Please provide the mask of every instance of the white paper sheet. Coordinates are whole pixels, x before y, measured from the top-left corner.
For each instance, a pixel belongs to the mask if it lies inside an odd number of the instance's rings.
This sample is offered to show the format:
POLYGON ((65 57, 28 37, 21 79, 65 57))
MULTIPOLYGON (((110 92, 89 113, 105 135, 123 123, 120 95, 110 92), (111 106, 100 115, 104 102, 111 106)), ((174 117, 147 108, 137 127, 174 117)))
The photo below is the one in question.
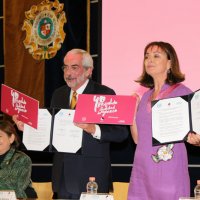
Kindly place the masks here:
POLYGON ((186 136, 190 129, 189 116, 189 112, 188 103, 184 99, 180 97, 175 97, 177 98, 171 98, 159 100, 153 107, 152 110, 152 124, 153 138, 154 138, 161 143, 165 143, 170 142, 183 140, 185 136, 186 136))
POLYGON ((39 128, 35 129, 28 125, 24 124, 23 139, 23 143, 27 149, 28 150, 43 151, 49 145, 50 141, 50 137, 51 121, 52 116, 51 115, 47 109, 39 109, 38 114, 38 127, 39 128))
POLYGON ((192 112, 191 111, 192 117, 192 123, 193 131, 197 133, 200 133, 200 91, 197 91, 192 98, 191 102, 191 106, 192 112))
POLYGON ((80 199, 81 200, 114 200, 113 196, 108 194, 95 194, 97 195, 93 194, 82 193, 80 199))
MULTIPOLYGON (((82 144, 82 129, 74 125, 73 121, 74 115, 75 110, 66 109, 62 109, 57 113, 55 114, 54 118, 53 127, 52 144, 56 149, 58 152, 75 153, 81 148, 82 144)), ((38 118, 38 129, 35 129, 25 124, 24 126, 23 139, 23 143, 25 146, 27 150, 40 151, 42 151, 50 145, 51 130, 52 120, 52 116, 48 109, 39 109, 38 118)))
POLYGON ((153 134, 152 137, 160 143, 165 143, 176 142, 184 140, 185 136, 191 131, 195 132, 200 135, 200 89, 194 92, 183 96, 158 100, 152 107, 152 130, 153 134))
POLYGON ((53 146, 60 152, 64 152, 75 153, 81 148, 82 144, 82 129, 74 125, 73 121, 75 110, 61 109, 55 116, 54 122, 53 137, 53 146))

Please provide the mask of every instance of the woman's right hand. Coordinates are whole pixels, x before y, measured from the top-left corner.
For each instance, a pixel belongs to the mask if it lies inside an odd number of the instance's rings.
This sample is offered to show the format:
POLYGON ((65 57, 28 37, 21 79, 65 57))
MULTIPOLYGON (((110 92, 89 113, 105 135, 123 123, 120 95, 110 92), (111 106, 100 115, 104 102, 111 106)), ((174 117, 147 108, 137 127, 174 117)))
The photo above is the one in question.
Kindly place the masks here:
POLYGON ((18 115, 14 115, 13 114, 12 119, 16 125, 19 130, 22 131, 24 130, 24 123, 22 121, 18 120, 18 115))
POLYGON ((140 100, 140 97, 136 92, 131 95, 135 97, 136 97, 135 114, 134 112, 133 126, 132 124, 130 127, 131 134, 135 144, 139 143, 138 142, 138 135, 136 121, 135 121, 137 110, 140 100))

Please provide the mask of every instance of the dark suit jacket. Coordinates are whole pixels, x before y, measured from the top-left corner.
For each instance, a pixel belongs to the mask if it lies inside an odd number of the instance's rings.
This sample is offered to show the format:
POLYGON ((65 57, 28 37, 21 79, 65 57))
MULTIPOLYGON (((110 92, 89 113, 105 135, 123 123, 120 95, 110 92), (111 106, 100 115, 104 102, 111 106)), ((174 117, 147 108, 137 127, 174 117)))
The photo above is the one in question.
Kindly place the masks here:
MULTIPOLYGON (((65 186, 66 184, 65 190, 73 194, 79 194, 86 191, 86 185, 90 176, 96 177, 96 181, 99 187, 97 192, 105 193, 109 191, 109 187, 111 182, 111 174, 110 151, 110 142, 121 142, 126 139, 128 135, 128 131, 126 126, 112 125, 104 125, 100 124, 101 134, 101 139, 99 140, 95 139, 89 134, 83 131, 82 148, 81 154, 56 153, 54 157, 52 176, 53 188, 54 192, 58 192, 63 185, 62 182, 64 178, 65 186)), ((57 89, 54 93, 52 98, 51 107, 58 108, 64 108, 68 109, 69 107, 70 88, 66 85, 57 89)), ((90 80, 88 84, 83 93, 86 94, 115 94, 114 90, 102 85, 96 83, 90 80)))

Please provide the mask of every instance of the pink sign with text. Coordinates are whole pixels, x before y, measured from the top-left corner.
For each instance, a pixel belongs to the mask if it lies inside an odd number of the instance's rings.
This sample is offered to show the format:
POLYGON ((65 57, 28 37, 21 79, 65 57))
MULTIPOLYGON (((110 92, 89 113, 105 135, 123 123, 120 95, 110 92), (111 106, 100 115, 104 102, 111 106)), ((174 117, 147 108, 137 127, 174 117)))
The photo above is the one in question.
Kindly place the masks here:
POLYGON ((78 101, 76 107, 75 115, 74 118, 74 122, 79 123, 87 123, 108 124, 113 124, 132 125, 133 123, 134 116, 136 107, 136 103, 137 101, 135 96, 115 95, 100 95, 84 94, 80 94, 78 97, 78 101))
POLYGON ((33 128, 37 128, 38 120, 38 116, 39 102, 36 100, 14 89, 3 84, 2 83, 1 92, 1 111, 11 116, 16 115, 20 116, 18 118, 18 119, 23 122, 33 127, 33 128))

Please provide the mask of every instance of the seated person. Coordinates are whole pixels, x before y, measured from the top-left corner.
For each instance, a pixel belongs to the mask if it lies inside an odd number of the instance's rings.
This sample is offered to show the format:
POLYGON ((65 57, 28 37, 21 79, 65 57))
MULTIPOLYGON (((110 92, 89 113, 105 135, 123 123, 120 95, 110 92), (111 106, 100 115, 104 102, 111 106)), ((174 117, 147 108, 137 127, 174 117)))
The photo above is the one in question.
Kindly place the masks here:
POLYGON ((7 121, 3 120, 5 121, 0 121, 0 190, 14 190, 16 194, 17 198, 37 198, 37 194, 31 186, 31 172, 32 168, 31 163, 32 165, 31 159, 24 153, 16 149, 19 145, 19 138, 14 127, 11 122, 7 121))

